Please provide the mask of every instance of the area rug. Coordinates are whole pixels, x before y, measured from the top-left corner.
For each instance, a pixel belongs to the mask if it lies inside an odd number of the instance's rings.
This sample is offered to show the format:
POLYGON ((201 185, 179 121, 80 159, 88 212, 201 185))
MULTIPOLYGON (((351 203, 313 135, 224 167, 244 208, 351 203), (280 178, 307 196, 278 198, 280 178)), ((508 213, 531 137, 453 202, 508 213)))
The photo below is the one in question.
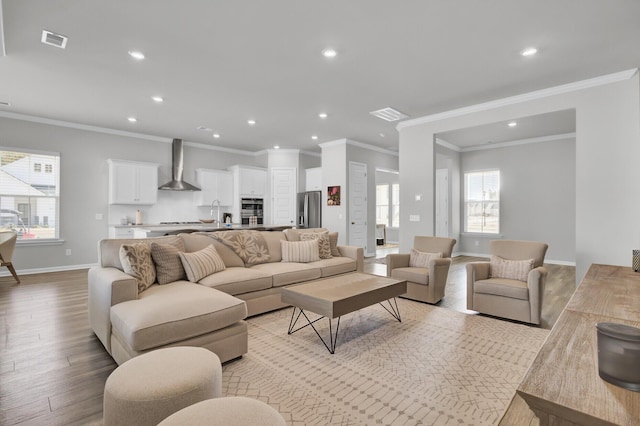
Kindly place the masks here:
MULTIPOLYGON (((291 335, 286 335, 292 309, 285 309, 248 319, 249 335, 249 353, 239 360, 223 365, 223 395, 247 396, 264 401, 280 412, 289 425, 493 425, 501 418, 524 374, 547 335, 548 330, 468 314, 398 298, 402 322, 397 321, 378 304, 342 317, 336 353, 331 355, 309 327, 291 335)), ((328 336, 328 321, 324 319, 317 323, 323 336, 328 336)))

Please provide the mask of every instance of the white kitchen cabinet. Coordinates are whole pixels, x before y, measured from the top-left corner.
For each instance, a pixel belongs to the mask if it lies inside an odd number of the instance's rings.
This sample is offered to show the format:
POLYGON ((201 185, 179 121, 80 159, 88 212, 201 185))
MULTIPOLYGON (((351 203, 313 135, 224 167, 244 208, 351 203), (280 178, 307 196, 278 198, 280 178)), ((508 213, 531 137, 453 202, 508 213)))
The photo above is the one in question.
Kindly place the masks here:
POLYGON ((207 169, 196 169, 196 176, 197 182, 202 191, 196 193, 196 204, 199 206, 210 206, 214 200, 219 200, 221 206, 232 206, 234 201, 233 191, 234 189, 234 178, 232 172, 207 169))
POLYGON ((150 205, 157 203, 158 179, 158 164, 109 159, 109 204, 150 205))
POLYGON ((126 227, 110 226, 109 229, 109 238, 123 239, 128 238, 134 238, 134 228, 130 227, 126 227))
POLYGON ((322 190, 322 167, 317 167, 315 168, 311 168, 305 169, 305 185, 306 191, 315 191, 322 190))
POLYGON ((264 198, 266 193, 267 177, 267 173, 266 169, 253 167, 236 165, 229 168, 233 173, 236 179, 235 182, 238 186, 238 195, 254 198, 264 198))

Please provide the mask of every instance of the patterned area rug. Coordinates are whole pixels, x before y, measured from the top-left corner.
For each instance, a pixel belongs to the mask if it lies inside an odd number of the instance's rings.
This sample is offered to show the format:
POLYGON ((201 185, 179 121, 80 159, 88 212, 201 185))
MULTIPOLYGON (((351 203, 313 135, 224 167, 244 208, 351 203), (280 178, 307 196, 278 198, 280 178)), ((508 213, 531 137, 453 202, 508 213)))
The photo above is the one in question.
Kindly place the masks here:
MULTIPOLYGON (((277 409, 291 425, 493 425, 499 420, 514 394, 516 388, 548 333, 546 330, 489 318, 464 314, 451 310, 398 298, 402 319, 400 324, 378 304, 345 316, 341 320, 336 353, 331 356, 310 327, 288 336, 287 331, 292 308, 249 318, 249 353, 241 359, 223 365, 223 395, 242 395, 262 400, 277 409)), ((328 336, 328 320, 324 319, 317 323, 323 337, 328 336)))

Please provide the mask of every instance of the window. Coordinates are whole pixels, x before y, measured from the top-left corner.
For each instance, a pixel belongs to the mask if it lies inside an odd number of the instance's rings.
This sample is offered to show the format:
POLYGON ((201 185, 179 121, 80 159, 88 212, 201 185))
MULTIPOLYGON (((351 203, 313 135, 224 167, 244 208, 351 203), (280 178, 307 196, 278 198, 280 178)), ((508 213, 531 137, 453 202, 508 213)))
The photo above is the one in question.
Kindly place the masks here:
POLYGON ((486 233, 495 234, 499 233, 500 227, 500 170, 491 170, 489 171, 475 172, 465 173, 464 187, 464 208, 465 232, 476 233, 486 233))
POLYGON ((385 225, 388 227, 399 227, 399 184, 381 184, 376 186, 376 223, 385 225))
POLYGON ((385 184, 381 185, 376 185, 376 224, 383 224, 389 226, 389 184, 385 184))
POLYGON ((59 178, 58 173, 60 156, 55 153, 39 153, 19 151, 0 148, 0 230, 12 230, 18 232, 18 240, 49 239, 59 239, 58 219, 59 201, 59 178), (41 173, 43 164, 47 174, 41 173))

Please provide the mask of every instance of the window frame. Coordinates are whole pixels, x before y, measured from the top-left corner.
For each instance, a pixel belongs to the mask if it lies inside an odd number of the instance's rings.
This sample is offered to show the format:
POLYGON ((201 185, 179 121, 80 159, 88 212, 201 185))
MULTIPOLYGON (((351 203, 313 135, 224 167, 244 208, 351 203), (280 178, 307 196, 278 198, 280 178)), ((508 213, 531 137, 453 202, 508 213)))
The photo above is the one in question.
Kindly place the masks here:
POLYGON ((502 174, 499 168, 491 168, 490 169, 474 170, 465 171, 463 174, 463 233, 481 236, 500 237, 502 213, 501 212, 502 202, 501 200, 502 174), (469 230, 469 203, 480 203, 482 206, 482 230, 469 230), (482 174, 482 183, 481 185, 482 199, 472 199, 469 197, 468 176, 474 174, 482 174), (498 184, 497 199, 485 198, 485 194, 488 190, 484 182, 485 174, 497 173, 498 179, 498 184), (487 215, 486 212, 487 206, 493 204, 497 204, 497 229, 493 230, 488 230, 484 229, 487 215))
MULTIPOLYGON (((13 198, 13 205, 0 205, 2 209, 18 211, 18 205, 29 205, 29 217, 23 218, 23 214, 19 216, 17 226, 23 228, 23 235, 30 236, 23 239, 19 233, 17 245, 41 245, 58 244, 63 242, 60 236, 61 219, 60 214, 60 203, 61 197, 60 184, 61 156, 60 152, 50 151, 31 150, 18 147, 0 146, 0 151, 21 154, 28 156, 42 156, 53 157, 50 173, 45 173, 46 165, 43 161, 31 159, 29 163, 23 170, 28 176, 27 180, 21 179, 32 188, 42 193, 42 195, 26 193, 22 194, 0 193, 0 198, 13 198), (32 223, 34 215, 30 208, 35 204, 37 209, 38 200, 53 200, 55 205, 48 208, 52 215, 47 215, 48 227, 40 223, 36 224, 32 223), (53 179, 53 183, 45 182, 38 182, 37 176, 46 176, 46 179, 53 179), (40 164, 40 172, 35 171, 35 164, 40 164), (53 228, 53 235, 48 237, 49 232, 44 231, 53 228), (34 233, 35 229, 43 231, 34 233), (54 220, 49 219, 54 214, 54 220)), ((15 175, 4 169, 5 165, 2 170, 13 178, 18 179, 15 175)))
POLYGON ((388 228, 400 228, 400 219, 399 215, 400 207, 400 191, 399 189, 400 185, 397 181, 396 183, 386 183, 376 184, 376 198, 375 202, 376 210, 376 224, 384 224, 388 228), (387 186, 387 204, 379 203, 378 196, 378 187, 382 186, 387 186), (387 223, 379 222, 378 219, 378 208, 386 205, 387 211, 387 223), (394 223, 394 213, 398 210, 398 216, 397 223, 394 223), (394 197, 394 187, 397 187, 397 197, 394 197))

